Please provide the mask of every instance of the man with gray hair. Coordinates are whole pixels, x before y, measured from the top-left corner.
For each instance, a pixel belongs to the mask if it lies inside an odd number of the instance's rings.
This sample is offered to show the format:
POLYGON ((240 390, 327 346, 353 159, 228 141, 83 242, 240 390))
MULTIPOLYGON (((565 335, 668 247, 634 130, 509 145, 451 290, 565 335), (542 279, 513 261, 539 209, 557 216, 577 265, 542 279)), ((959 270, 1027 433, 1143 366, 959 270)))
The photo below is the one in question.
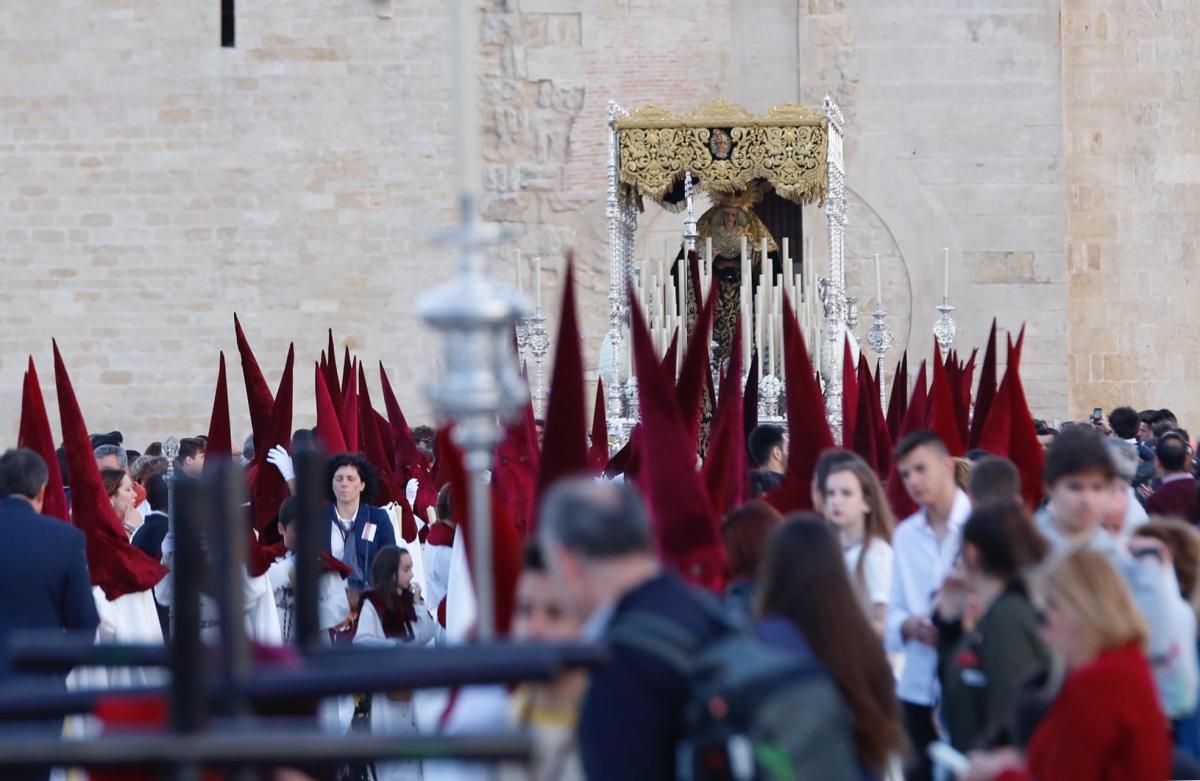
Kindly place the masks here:
POLYGON ((669 622, 702 646, 730 630, 720 619, 719 609, 701 603, 705 597, 662 568, 655 554, 649 516, 642 499, 630 485, 575 478, 552 485, 539 510, 538 538, 552 578, 585 622, 583 630, 584 639, 610 641, 610 663, 593 670, 581 709, 578 728, 580 754, 587 778, 659 779, 676 777, 676 746, 684 735, 684 707, 689 695, 688 678, 657 655, 625 641, 610 631, 620 618, 634 615, 669 622))
POLYGON ((98 446, 94 450, 94 456, 100 469, 116 469, 128 471, 128 460, 126 451, 120 445, 108 444, 103 444, 98 446))

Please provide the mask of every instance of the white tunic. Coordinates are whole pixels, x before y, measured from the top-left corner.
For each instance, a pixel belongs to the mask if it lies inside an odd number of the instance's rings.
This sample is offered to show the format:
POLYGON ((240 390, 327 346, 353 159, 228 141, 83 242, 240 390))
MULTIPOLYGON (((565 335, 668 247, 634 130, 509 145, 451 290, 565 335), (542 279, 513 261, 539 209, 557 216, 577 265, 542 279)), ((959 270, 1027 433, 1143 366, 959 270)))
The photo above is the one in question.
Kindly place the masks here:
MULTIPOLYGON (((418 733, 412 702, 392 699, 385 693, 377 693, 372 696, 370 724, 372 733, 410 735, 418 733)), ((386 637, 378 613, 369 601, 363 600, 357 631, 353 641, 355 645, 374 646, 398 646, 406 643, 402 640, 386 637)), ((420 761, 378 763, 376 767, 378 781, 422 781, 422 766, 420 761)), ((434 637, 435 622, 423 603, 416 606, 417 622, 413 628, 414 638, 408 642, 421 646, 429 643, 434 637)))
MULTIPOLYGON (((285 556, 277 558, 268 569, 266 576, 270 583, 281 629, 282 643, 287 644, 294 643, 296 598, 294 585, 295 567, 294 553, 289 551, 285 556)), ((318 578, 318 627, 322 630, 329 630, 341 624, 349 614, 349 606, 343 578, 335 572, 325 572, 318 578)), ((328 634, 324 633, 324 640, 328 643, 328 634)))

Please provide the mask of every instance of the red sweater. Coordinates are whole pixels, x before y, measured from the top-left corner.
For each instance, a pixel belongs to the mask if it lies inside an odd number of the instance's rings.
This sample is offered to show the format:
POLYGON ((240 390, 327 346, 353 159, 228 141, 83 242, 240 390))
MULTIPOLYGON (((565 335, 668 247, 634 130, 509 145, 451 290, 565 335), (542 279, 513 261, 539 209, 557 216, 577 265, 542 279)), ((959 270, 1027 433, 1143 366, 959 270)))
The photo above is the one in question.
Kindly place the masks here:
POLYGON ((1149 664, 1143 652, 1136 646, 1128 645, 1104 652, 1092 662, 1069 675, 1053 705, 1035 731, 1026 755, 1027 771, 1007 771, 998 777, 999 781, 1034 779, 1038 781, 1163 781, 1171 776, 1171 745, 1167 721, 1160 708, 1149 664))
POLYGON ((1174 479, 1164 484, 1147 499, 1145 507, 1148 514, 1179 518, 1189 523, 1196 523, 1197 519, 1196 495, 1197 489, 1196 480, 1190 476, 1179 479, 1174 479))

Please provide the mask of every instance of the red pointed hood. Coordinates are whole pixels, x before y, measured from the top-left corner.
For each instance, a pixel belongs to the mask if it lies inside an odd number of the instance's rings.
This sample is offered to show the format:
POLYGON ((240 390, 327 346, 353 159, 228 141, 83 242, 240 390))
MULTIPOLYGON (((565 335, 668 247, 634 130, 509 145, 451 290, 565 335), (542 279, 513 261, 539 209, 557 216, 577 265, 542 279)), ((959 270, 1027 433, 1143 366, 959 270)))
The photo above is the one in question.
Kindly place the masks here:
MULTIPOLYGON (((510 630, 516 602, 516 589, 522 566, 522 541, 515 524, 507 515, 505 504, 497 497, 498 487, 494 480, 490 487, 491 493, 490 520, 492 532, 492 561, 490 569, 495 603, 495 624, 498 635, 506 635, 510 630)), ((474 579, 479 571, 472 560, 471 530, 477 521, 470 514, 469 489, 462 453, 447 434, 442 436, 444 429, 439 431, 439 439, 437 447, 439 471, 444 471, 451 489, 451 503, 459 530, 463 533, 465 546, 474 579)))
POLYGON ((907 350, 902 356, 893 379, 886 421, 889 431, 891 444, 895 446, 906 413, 908 404, 907 393, 908 376, 907 365, 907 350))
POLYGON ((583 361, 581 351, 581 339, 577 320, 574 281, 575 276, 573 258, 568 255, 559 326, 542 449, 543 454, 538 475, 537 490, 540 497, 556 480, 588 472, 586 414, 583 381, 583 361))
POLYGON ((1024 325, 1015 347, 1010 355, 1006 373, 1012 375, 1010 395, 1010 430, 1009 457, 1017 467, 1020 477, 1023 497, 1030 508, 1038 508, 1044 492, 1043 476, 1044 453, 1038 439, 1033 417, 1028 405, 1020 375, 1020 362, 1023 345, 1024 325))
POLYGON ((253 435, 256 451, 263 449, 272 417, 274 399, 256 358, 247 340, 237 315, 235 313, 235 334, 241 362, 248 403, 253 435))
POLYGON ((34 451, 45 461, 48 471, 48 480, 43 503, 42 514, 70 522, 70 514, 54 441, 34 362, 30 355, 24 379, 20 423, 17 443, 19 447, 34 451))
POLYGON ((335 454, 347 452, 336 408, 334 406, 327 384, 325 374, 318 365, 315 372, 314 383, 316 398, 316 435, 321 444, 329 454, 335 454))
POLYGON ((327 357, 321 368, 324 376, 327 391, 333 404, 334 409, 340 411, 342 406, 341 382, 338 373, 335 347, 331 328, 328 333, 327 357))
POLYGON ((261 447, 256 447, 255 458, 256 470, 253 488, 253 499, 255 527, 260 532, 260 541, 266 544, 278 541, 278 528, 274 522, 281 504, 291 494, 286 482, 275 467, 266 461, 269 450, 279 445, 290 452, 291 444, 293 396, 294 346, 290 345, 282 376, 276 394, 270 426, 265 436, 265 441, 261 447))
POLYGON ((718 519, 695 467, 696 455, 686 423, 682 418, 670 375, 664 372, 656 360, 649 332, 639 307, 631 307, 632 350, 636 368, 643 432, 641 443, 644 452, 640 480, 655 523, 655 531, 661 558, 692 583, 718 591, 724 586, 725 557, 718 519))
MULTIPOLYGON (((758 374, 758 357, 757 352, 751 351, 751 355, 746 382, 743 393, 743 424, 744 440, 750 435, 758 425, 758 409, 759 397, 758 374)), ((743 448, 747 464, 751 463, 748 448, 748 442, 743 441, 743 448)), ((741 349, 739 346, 731 349, 741 349)))
MULTIPOLYGON (((363 453, 378 473, 380 478, 380 486, 378 494, 372 501, 379 506, 385 506, 393 502, 406 504, 404 483, 397 479, 391 468, 391 461, 384 446, 375 422, 376 415, 369 394, 369 388, 362 365, 357 364, 358 377, 359 421, 360 441, 363 453)), ((408 531, 415 537, 417 531, 415 524, 408 531)), ((402 525, 405 520, 402 516, 402 525)), ((408 521, 413 521, 409 516, 408 521)))
POLYGON ((730 358, 722 380, 707 453, 702 469, 703 478, 716 515, 721 518, 729 511, 745 502, 748 497, 746 439, 743 427, 743 411, 741 359, 741 322, 739 317, 735 323, 730 358))
POLYGON ((857 406, 852 450, 860 456, 877 472, 879 471, 877 455, 876 431, 871 407, 876 404, 872 380, 864 355, 860 352, 856 374, 857 394, 857 406))
POLYGON ((347 368, 350 373, 349 378, 342 386, 343 396, 342 405, 339 411, 339 419, 346 447, 349 452, 358 452, 362 450, 363 446, 360 440, 359 417, 359 402, 355 377, 355 364, 351 363, 347 368))
POLYGON ((505 436, 498 447, 493 472, 493 482, 496 487, 495 496, 503 505, 507 516, 515 525, 521 537, 527 537, 535 525, 537 498, 537 479, 539 468, 539 456, 535 418, 531 399, 526 404, 520 419, 506 426, 505 436))
MULTIPOLYGON (((342 373, 339 385, 339 389, 343 397, 349 393, 349 389, 353 387, 355 375, 353 363, 348 344, 344 346, 344 351, 342 373)), ((331 364, 334 360, 331 356, 331 364)))
MULTIPOLYGON (((676 385, 676 397, 685 423, 693 443, 697 442, 700 427, 701 405, 705 391, 711 381, 710 368, 711 334, 712 321, 715 308, 715 298, 710 296, 700 308, 689 337, 680 373, 676 385)), ((694 444, 692 450, 697 451, 694 444)))
MULTIPOLYGON (((418 466, 428 471, 429 463, 426 454, 417 446, 403 412, 395 394, 385 369, 380 362, 381 385, 389 424, 395 447, 394 461, 398 472, 402 473, 418 466)), ((409 477, 413 476, 410 470, 409 477)))
MULTIPOLYGON (((898 441, 911 433, 924 429, 927 425, 925 412, 928 398, 926 361, 922 361, 914 386, 912 397, 898 435, 898 441)), ((905 489, 893 459, 886 483, 886 496, 895 516, 899 520, 905 519, 917 511, 917 507, 905 489)))
POLYGON ((604 470, 604 476, 610 479, 623 474, 627 480, 636 483, 640 470, 641 459, 640 454, 641 430, 641 423, 634 425, 625 444, 610 458, 604 470))
POLYGON ((930 429, 941 438, 952 456, 961 457, 966 451, 954 406, 954 393, 947 375, 945 366, 935 355, 933 378, 931 389, 930 429))
POLYGON ((660 367, 665 375, 669 377, 675 377, 676 367, 678 361, 679 335, 678 329, 675 330, 667 350, 664 354, 660 367))
POLYGON ((977 448, 996 392, 997 362, 997 320, 993 319, 984 355, 969 436, 969 447, 977 448))
POLYGON ((958 378, 959 383, 956 389, 958 394, 960 415, 959 424, 965 446, 969 441, 972 389, 978 351, 977 347, 972 352, 965 366, 960 370, 958 378))
POLYGON ((129 543, 124 531, 122 519, 117 516, 107 496, 82 414, 63 360, 55 342, 54 353, 56 382, 64 445, 71 482, 71 515, 73 523, 85 533, 88 562, 92 583, 101 588, 109 600, 150 589, 160 581, 167 571, 163 566, 129 543))
POLYGON ((225 357, 222 350, 219 359, 219 369, 210 418, 206 451, 206 460, 216 458, 225 458, 232 459, 234 450, 232 438, 225 357))
POLYGON ((848 333, 844 338, 843 349, 842 390, 843 395, 842 406, 843 417, 842 436, 842 446, 847 449, 853 449, 856 440, 859 400, 859 392, 858 373, 852 355, 848 333))
POLYGON ((766 496, 766 500, 784 515, 795 511, 812 509, 811 483, 818 457, 823 450, 835 446, 825 413, 824 400, 793 310, 785 292, 784 345, 785 352, 786 400, 789 435, 788 471, 783 484, 766 496))
POLYGON ((884 367, 878 363, 872 384, 872 402, 871 407, 872 421, 876 446, 876 470, 881 479, 886 477, 890 469, 893 445, 891 440, 885 412, 882 406, 882 399, 879 385, 884 375, 884 367))
POLYGON ((598 378, 594 404, 591 432, 591 441, 588 453, 588 460, 590 468, 597 473, 602 472, 609 459, 608 446, 608 435, 605 400, 605 392, 602 378, 598 378))

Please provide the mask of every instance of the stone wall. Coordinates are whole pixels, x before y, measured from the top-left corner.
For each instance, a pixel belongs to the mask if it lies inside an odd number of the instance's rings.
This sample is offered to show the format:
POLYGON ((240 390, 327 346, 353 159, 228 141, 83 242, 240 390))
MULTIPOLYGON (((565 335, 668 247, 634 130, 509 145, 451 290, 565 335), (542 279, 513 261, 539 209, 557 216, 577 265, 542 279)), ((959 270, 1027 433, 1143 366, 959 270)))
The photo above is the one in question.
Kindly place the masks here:
MULTIPOLYGON (((604 205, 607 101, 685 111, 722 96, 757 112, 792 99, 814 104, 830 91, 847 112, 851 214, 847 280, 861 301, 860 337, 874 305, 872 255, 879 252, 897 346, 925 357, 941 281, 941 247, 951 246, 960 345, 983 344, 992 315, 1006 328, 1029 325, 1023 373, 1036 414, 1057 419, 1071 415, 1120 401, 1175 406, 1186 420, 1200 414, 1181 384, 1200 372, 1185 345, 1194 307, 1186 297, 1196 272, 1197 77, 1191 66, 1200 17, 1186 0, 1159 0, 1135 11, 1119 0, 872 0, 698 0, 683 7, 660 0, 480 0, 485 214, 511 228, 514 241, 496 250, 498 276, 512 280, 515 252, 546 258, 549 324, 557 324, 553 288, 565 248, 575 248, 589 362, 607 328, 607 256, 604 205)), ((427 239, 454 220, 446 3, 439 0, 262 0, 238 5, 238 48, 218 47, 218 5, 145 0, 61 0, 53 15, 21 0, 0 5, 6 43, 0 82, 0 266, 0 409, 10 410, 0 443, 14 435, 24 356, 35 354, 54 410, 48 339, 59 337, 93 430, 124 429, 135 447, 158 435, 204 430, 219 349, 233 357, 232 312, 239 311, 271 381, 277 381, 289 341, 297 343, 297 425, 311 421, 311 367, 329 327, 371 362, 385 361, 414 420, 428 416, 418 385, 435 370, 436 342, 415 316, 418 294, 450 275, 453 261, 427 239)), ((231 364, 236 436, 248 430, 236 359, 231 364)), ((647 213, 647 236, 670 235, 676 216, 647 213)), ((822 215, 809 208, 805 224, 822 252, 822 215)))
POLYGON ((1200 75, 1197 65, 1200 6, 1187 0, 1135 4, 1084 0, 1063 0, 1063 48, 1067 226, 1070 320, 1068 364, 1071 410, 1083 416, 1094 406, 1170 407, 1193 432, 1200 424, 1200 403, 1193 386, 1200 377, 1200 355, 1190 339, 1200 319, 1195 292, 1200 284, 1198 257, 1200 226, 1200 75))
POLYGON ((931 330, 942 291, 942 246, 951 247, 951 294, 960 345, 983 347, 993 316, 1003 328, 1029 327, 1021 370, 1034 414, 1046 418, 1063 417, 1066 408, 1065 339, 1067 324, 1063 234, 1064 230, 1061 81, 1057 0, 1013 0, 1004 4, 980 0, 808 0, 801 19, 801 92, 804 102, 815 103, 826 93, 836 96, 846 116, 848 185, 853 192, 847 251, 847 288, 860 299, 860 337, 869 328, 875 300, 872 254, 880 253, 886 305, 898 337, 891 360, 907 345, 911 370, 932 351, 931 330))

